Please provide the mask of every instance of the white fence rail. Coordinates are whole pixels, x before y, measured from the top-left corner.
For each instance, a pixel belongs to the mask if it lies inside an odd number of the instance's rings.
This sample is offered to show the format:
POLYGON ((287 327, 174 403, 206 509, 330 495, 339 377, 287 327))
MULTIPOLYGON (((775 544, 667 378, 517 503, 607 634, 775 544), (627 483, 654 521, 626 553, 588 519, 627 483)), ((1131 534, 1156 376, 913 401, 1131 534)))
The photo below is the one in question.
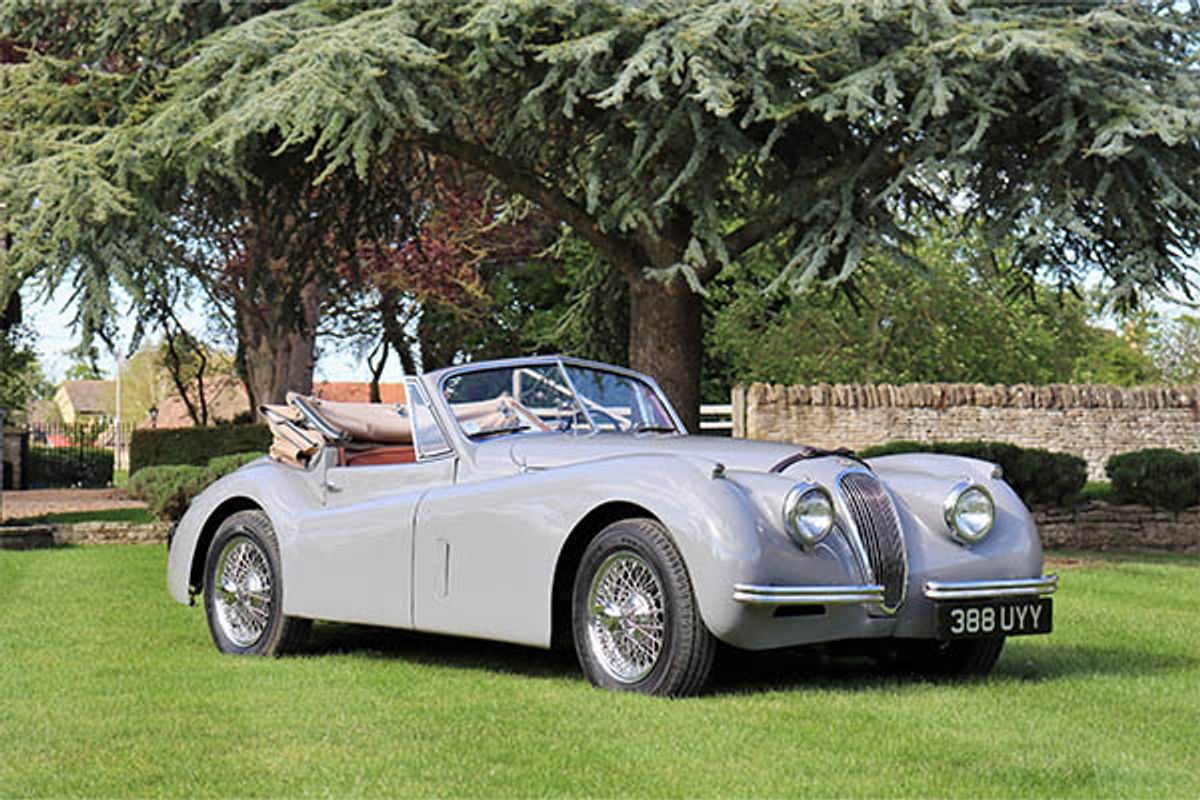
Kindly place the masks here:
POLYGON ((731 435, 733 429, 732 404, 702 404, 700 409, 701 415, 700 426, 701 432, 710 432, 722 435, 731 435))

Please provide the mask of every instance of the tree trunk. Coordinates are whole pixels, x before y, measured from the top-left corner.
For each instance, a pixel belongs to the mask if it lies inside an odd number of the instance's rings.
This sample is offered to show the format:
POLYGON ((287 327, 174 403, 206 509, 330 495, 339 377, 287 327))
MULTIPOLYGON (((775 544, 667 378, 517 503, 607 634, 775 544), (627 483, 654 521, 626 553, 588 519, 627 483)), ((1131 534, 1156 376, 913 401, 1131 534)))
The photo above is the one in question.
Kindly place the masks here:
POLYGON ((630 366, 655 378, 667 395, 690 432, 699 433, 700 375, 702 356, 702 299, 683 280, 675 280, 668 284, 642 278, 629 280, 631 310, 630 321, 629 358, 630 366))
POLYGON ((315 334, 322 292, 319 286, 309 285, 300 290, 300 308, 290 310, 253 296, 239 295, 235 301, 236 321, 244 362, 244 377, 252 409, 263 403, 279 404, 285 402, 287 392, 294 391, 303 394, 312 394, 315 354, 315 334))

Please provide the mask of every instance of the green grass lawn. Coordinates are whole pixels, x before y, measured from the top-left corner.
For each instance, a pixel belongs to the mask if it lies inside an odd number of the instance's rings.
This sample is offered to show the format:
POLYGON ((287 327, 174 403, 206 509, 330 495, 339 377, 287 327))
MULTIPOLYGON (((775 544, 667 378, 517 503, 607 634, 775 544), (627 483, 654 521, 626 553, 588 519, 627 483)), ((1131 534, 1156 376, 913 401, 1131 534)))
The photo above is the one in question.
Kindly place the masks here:
POLYGON ((130 796, 433 795, 776 796, 1197 797, 1200 788, 1200 559, 1161 558, 1108 561, 1066 571, 1056 609, 1056 634, 1010 642, 993 678, 978 682, 940 685, 882 676, 853 663, 832 665, 786 653, 726 662, 710 695, 678 702, 592 690, 573 665, 539 650, 349 626, 317 625, 308 655, 277 660, 220 657, 210 643, 201 610, 175 605, 163 588, 165 551, 161 546, 99 546, 0 554, 0 796, 130 796))

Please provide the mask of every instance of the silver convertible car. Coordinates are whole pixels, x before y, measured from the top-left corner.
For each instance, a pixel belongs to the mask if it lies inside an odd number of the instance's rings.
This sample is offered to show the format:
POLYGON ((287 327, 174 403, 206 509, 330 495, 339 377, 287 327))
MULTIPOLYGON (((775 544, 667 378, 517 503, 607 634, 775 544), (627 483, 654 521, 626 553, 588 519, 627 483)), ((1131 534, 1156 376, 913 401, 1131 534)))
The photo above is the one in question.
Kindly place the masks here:
POLYGON ((1056 576, 1044 574, 1040 539, 1025 507, 993 464, 946 455, 910 454, 870 459, 795 445, 689 435, 655 381, 630 370, 564 357, 535 357, 459 366, 407 379, 405 404, 344 404, 291 395, 288 405, 262 408, 275 434, 272 453, 211 485, 197 497, 170 537, 169 592, 183 604, 202 594, 213 641, 223 653, 279 655, 300 646, 312 620, 341 621, 505 641, 544 648, 573 645, 585 675, 597 686, 666 695, 694 694, 706 683, 718 644, 756 651, 814 644, 852 645, 907 670, 934 675, 985 674, 995 665, 1007 636, 1049 633, 1056 576))

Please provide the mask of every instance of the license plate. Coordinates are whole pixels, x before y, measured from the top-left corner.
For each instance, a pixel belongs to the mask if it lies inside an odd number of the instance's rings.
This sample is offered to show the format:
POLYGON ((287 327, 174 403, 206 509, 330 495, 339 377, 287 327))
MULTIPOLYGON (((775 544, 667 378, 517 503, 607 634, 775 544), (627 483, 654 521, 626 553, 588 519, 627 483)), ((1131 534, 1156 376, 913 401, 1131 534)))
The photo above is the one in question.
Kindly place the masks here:
POLYGON ((952 639, 1042 634, 1052 632, 1052 600, 1048 598, 1032 599, 994 600, 956 603, 942 603, 937 605, 937 636, 941 639, 952 639))

